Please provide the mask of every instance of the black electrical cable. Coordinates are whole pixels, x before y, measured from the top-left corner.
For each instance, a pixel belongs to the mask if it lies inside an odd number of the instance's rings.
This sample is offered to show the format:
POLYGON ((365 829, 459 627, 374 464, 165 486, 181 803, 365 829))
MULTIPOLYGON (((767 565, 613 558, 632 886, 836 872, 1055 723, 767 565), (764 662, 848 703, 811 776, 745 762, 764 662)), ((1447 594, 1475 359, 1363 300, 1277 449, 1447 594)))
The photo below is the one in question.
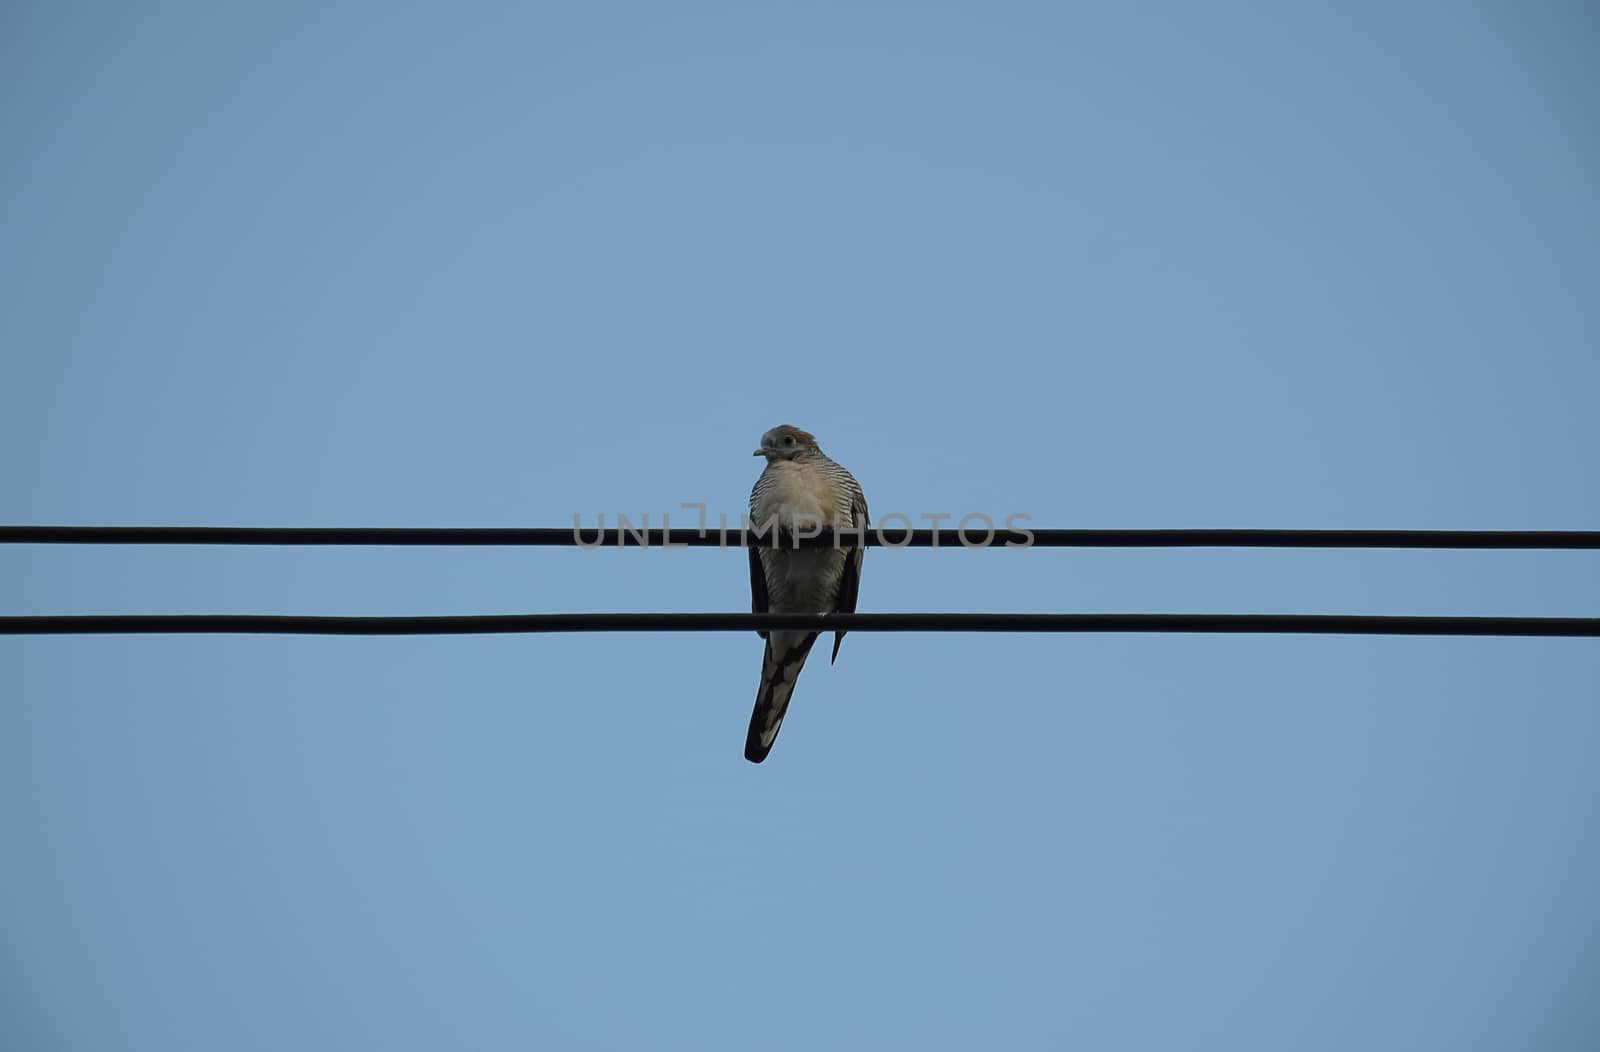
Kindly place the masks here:
POLYGON ((554 613, 415 617, 355 617, 276 615, 61 615, 0 617, 0 635, 49 634, 187 634, 414 635, 584 632, 754 631, 779 629, 918 632, 1330 634, 1468 636, 1600 637, 1600 618, 1476 617, 1271 614, 969 613, 754 614, 747 613, 554 613))

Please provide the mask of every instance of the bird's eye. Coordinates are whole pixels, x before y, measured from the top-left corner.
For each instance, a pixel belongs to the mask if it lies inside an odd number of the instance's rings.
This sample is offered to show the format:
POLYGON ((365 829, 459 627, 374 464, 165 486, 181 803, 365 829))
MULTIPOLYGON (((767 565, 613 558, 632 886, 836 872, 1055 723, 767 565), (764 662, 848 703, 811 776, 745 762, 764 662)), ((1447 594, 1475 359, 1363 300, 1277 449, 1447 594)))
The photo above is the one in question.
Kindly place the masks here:
POLYGON ((793 436, 786 436, 784 440, 786 446, 791 446, 794 444, 795 440, 793 436))

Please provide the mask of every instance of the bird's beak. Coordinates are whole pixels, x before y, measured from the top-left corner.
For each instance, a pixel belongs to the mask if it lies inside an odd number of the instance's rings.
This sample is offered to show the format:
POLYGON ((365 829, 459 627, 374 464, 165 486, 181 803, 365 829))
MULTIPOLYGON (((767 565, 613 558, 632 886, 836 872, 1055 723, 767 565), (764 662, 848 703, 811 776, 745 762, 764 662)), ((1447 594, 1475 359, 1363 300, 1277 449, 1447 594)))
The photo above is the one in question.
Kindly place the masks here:
POLYGON ((758 449, 754 451, 753 456, 765 456, 765 449, 758 449))

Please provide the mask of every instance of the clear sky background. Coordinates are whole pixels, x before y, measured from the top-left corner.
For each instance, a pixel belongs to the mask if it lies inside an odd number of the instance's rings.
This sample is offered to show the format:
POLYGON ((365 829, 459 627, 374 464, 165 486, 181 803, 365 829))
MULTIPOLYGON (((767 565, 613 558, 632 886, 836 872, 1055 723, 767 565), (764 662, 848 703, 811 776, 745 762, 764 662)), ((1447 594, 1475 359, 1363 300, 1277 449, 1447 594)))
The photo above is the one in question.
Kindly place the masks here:
MULTIPOLYGON (((862 481, 876 514, 978 511, 1056 527, 1599 528, 1600 362, 1599 24, 1587 4, 891 4, 243 5, 7 3, 0 26, 0 522, 98 524, 550 526, 701 501, 736 516, 761 465, 749 454, 769 426, 800 424, 862 481)), ((238 637, 0 639, 0 1047, 13 1050, 1085 1048, 1579 1050, 1600 1044, 1600 648, 1594 641, 1250 637, 852 635, 834 667, 813 659, 770 761, 741 759, 762 644, 743 634, 389 639, 238 637)), ((4 548, 0 613, 253 612, 369 614, 746 609, 747 571, 740 551, 4 548)), ((1600 615, 1600 558, 1578 552, 872 551, 861 609, 1600 615)))

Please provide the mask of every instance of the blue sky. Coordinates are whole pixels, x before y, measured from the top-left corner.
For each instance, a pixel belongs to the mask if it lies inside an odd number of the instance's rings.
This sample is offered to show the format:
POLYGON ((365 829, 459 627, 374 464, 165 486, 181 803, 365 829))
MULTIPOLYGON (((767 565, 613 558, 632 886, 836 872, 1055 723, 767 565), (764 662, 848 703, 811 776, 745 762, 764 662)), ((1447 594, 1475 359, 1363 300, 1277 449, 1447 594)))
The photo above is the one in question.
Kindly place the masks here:
MULTIPOLYGON (((760 466, 749 453, 771 425, 800 424, 861 479, 876 512, 1028 513, 1040 527, 1596 528, 1600 369, 1600 185, 1594 14, 1582 5, 385 5, 15 5, 0 22, 0 522, 399 526, 554 525, 699 501, 737 515, 760 466)), ((773 758, 756 768, 739 756, 761 660, 753 635, 411 638, 0 638, 0 1046, 56 1050, 559 1048, 1591 1049, 1598 1039, 1600 647, 1583 640, 858 635, 805 672, 773 758)), ((3 548, 0 612, 448 613, 745 609, 748 577, 738 551, 3 548)), ((1205 611, 1597 615, 1600 561, 1585 552, 872 551, 863 574, 862 610, 1205 611)))

